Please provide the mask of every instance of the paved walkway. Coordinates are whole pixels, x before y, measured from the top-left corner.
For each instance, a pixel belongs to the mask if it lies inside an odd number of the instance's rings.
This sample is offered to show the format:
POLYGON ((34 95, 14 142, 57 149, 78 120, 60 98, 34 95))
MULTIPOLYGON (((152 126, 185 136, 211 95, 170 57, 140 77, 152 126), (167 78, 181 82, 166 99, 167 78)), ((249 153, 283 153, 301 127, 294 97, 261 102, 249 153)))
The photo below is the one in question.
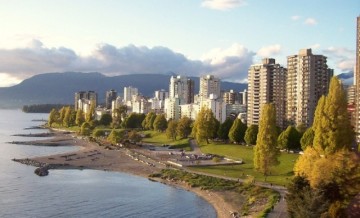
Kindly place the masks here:
MULTIPOLYGON (((287 190, 284 186, 270 185, 269 183, 261 182, 255 182, 255 185, 272 189, 280 193, 280 198, 279 202, 275 205, 274 209, 269 213, 267 217, 270 218, 287 218, 289 217, 287 213, 287 204, 285 198, 287 191, 287 190)), ((217 175, 206 173, 195 171, 192 170, 188 168, 184 168, 186 171, 203 175, 215 177, 230 180, 244 182, 244 180, 242 179, 238 179, 230 177, 217 175)), ((193 150, 194 153, 201 154, 201 151, 197 144, 195 140, 190 140, 190 145, 193 150)))

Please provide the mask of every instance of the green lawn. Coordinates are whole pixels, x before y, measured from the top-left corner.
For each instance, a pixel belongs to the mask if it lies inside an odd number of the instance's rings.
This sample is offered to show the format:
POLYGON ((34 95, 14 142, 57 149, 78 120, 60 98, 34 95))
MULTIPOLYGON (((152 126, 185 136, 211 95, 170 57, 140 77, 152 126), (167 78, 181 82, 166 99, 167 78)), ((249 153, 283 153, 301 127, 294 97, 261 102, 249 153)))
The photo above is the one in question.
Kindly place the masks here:
POLYGON ((191 148, 189 144, 189 139, 187 138, 183 139, 179 139, 175 141, 171 140, 173 139, 168 139, 165 133, 163 133, 155 131, 143 131, 140 133, 147 135, 148 135, 151 137, 143 138, 142 142, 149 143, 160 146, 164 144, 170 145, 170 149, 171 148, 183 149, 190 152, 191 148))
MULTIPOLYGON (((254 176, 257 181, 264 181, 264 176, 258 172, 254 171, 253 160, 253 147, 249 147, 241 145, 229 144, 212 144, 199 146, 203 153, 208 153, 221 155, 232 159, 243 160, 245 163, 241 165, 223 166, 216 166, 196 167, 192 168, 199 171, 220 175, 224 175, 236 178, 241 178, 245 179, 249 175, 254 176)), ((271 176, 267 176, 267 182, 280 185, 286 185, 290 180, 293 174, 293 170, 294 164, 299 155, 295 154, 281 153, 279 158, 280 164, 274 167, 271 172, 271 176)))

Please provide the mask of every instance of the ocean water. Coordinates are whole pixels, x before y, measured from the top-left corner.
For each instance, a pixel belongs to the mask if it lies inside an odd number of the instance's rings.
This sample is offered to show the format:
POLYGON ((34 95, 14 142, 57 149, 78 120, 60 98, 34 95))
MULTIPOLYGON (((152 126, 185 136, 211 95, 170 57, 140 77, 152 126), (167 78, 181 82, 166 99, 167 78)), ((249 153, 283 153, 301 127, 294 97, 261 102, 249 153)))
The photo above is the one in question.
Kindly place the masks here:
POLYGON ((0 110, 0 217, 121 217, 217 217, 214 208, 201 198, 190 192, 156 182, 152 182, 145 178, 122 173, 107 172, 92 170, 51 170, 48 177, 39 177, 33 173, 35 168, 11 161, 12 158, 20 158, 67 152, 79 149, 74 146, 52 147, 42 147, 26 145, 17 145, 5 143, 12 141, 23 141, 37 139, 12 136, 14 134, 43 132, 47 130, 25 130, 24 128, 40 124, 33 119, 46 119, 48 114, 26 114, 18 110, 0 110))

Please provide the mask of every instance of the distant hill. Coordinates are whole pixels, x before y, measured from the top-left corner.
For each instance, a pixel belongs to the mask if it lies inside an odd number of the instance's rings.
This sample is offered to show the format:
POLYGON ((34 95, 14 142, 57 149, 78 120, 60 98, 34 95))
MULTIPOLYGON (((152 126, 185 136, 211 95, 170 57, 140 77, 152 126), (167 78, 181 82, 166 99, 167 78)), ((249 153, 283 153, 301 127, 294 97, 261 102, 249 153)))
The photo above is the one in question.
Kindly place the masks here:
MULTIPOLYGON (((99 101, 100 103, 104 102, 106 90, 114 89, 118 91, 118 94, 122 95, 124 87, 129 86, 137 87, 142 95, 153 97, 155 90, 163 89, 168 90, 171 75, 153 74, 137 74, 108 77, 99 73, 89 73, 67 72, 65 73, 49 73, 37 75, 25 80, 19 84, 11 87, 0 88, 0 107, 5 108, 22 107, 23 105, 38 104, 74 104, 74 92, 81 91, 92 90, 98 92, 99 101)), ((221 90, 227 90, 242 91, 247 88, 247 84, 243 84, 227 82, 221 82, 221 90)), ((195 93, 198 93, 199 87, 199 77, 192 77, 195 81, 195 93)))

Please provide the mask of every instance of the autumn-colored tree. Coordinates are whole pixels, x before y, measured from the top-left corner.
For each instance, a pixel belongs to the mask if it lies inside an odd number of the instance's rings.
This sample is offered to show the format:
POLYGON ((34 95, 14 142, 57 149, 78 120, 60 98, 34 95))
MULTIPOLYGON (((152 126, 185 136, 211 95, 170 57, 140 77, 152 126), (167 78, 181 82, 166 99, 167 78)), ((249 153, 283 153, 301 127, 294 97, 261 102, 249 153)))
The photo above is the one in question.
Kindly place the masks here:
POLYGON ((114 144, 118 143, 122 139, 123 133, 119 131, 116 131, 114 128, 110 133, 107 138, 108 141, 114 144))
POLYGON ((231 128, 234 122, 233 119, 229 118, 228 118, 221 124, 220 125, 218 131, 218 138, 223 140, 227 140, 229 139, 229 135, 228 137, 231 128))
POLYGON ((88 111, 85 116, 85 121, 89 123, 90 122, 94 119, 95 111, 95 106, 93 102, 92 104, 91 102, 90 107, 88 111))
POLYGON ((81 109, 78 109, 76 113, 76 117, 75 122, 77 126, 81 126, 82 124, 85 120, 83 112, 81 109))
POLYGON ((154 130, 162 132, 166 130, 167 126, 167 121, 164 114, 160 114, 158 115, 157 115, 153 123, 154 130))
POLYGON ((229 138, 232 142, 239 143, 245 140, 244 139, 244 138, 247 127, 246 124, 242 123, 241 119, 236 118, 231 127, 228 134, 229 138))
POLYGON ((258 125, 250 125, 247 129, 245 133, 244 139, 246 143, 246 144, 251 145, 255 145, 256 143, 258 131, 258 125))
POLYGON ((177 134, 180 138, 184 138, 188 137, 191 133, 192 129, 191 127, 192 123, 192 120, 189 118, 185 116, 178 121, 177 130, 176 128, 177 134))
POLYGON ((63 121, 65 116, 66 110, 66 108, 68 107, 64 106, 59 110, 59 114, 58 123, 61 125, 63 125, 63 121))
POLYGON ((67 106, 65 109, 65 114, 63 120, 63 126, 68 127, 70 127, 72 123, 71 121, 73 120, 71 118, 72 110, 70 106, 67 106))
POLYGON ((209 143, 209 139, 214 137, 216 129, 216 119, 213 114, 212 110, 207 108, 203 107, 199 112, 195 121, 194 124, 192 131, 192 135, 194 136, 198 143, 204 142, 205 140, 207 144, 209 143))
POLYGON ((48 124, 51 128, 52 126, 52 124, 57 122, 59 118, 60 114, 59 113, 56 109, 52 109, 49 115, 48 122, 48 124))
POLYGON ((327 213, 327 217, 342 217, 348 202, 356 195, 360 192, 360 160, 358 154, 350 150, 350 146, 354 139, 354 135, 348 117, 346 106, 346 100, 345 93, 338 78, 332 77, 328 96, 320 98, 316 109, 314 122, 312 128, 314 132, 314 140, 312 146, 307 146, 304 154, 299 157, 294 167, 295 175, 303 177, 309 181, 310 187, 314 190, 322 188, 330 203, 327 213))
POLYGON ((89 123, 85 122, 84 122, 81 127, 80 130, 80 134, 85 136, 89 136, 91 133, 91 127, 89 123))
POLYGON ((339 150, 343 148, 349 149, 354 141, 354 133, 353 133, 349 118, 349 115, 347 111, 347 105, 346 94, 339 79, 333 76, 330 83, 329 94, 325 97, 323 96, 319 101, 318 105, 316 109, 313 127, 313 130, 315 134, 314 139, 313 145, 317 150, 323 154, 332 154, 339 150))
POLYGON ((133 130, 129 132, 127 138, 132 142, 137 142, 141 141, 141 137, 136 130, 133 130))
POLYGON ((272 104, 264 104, 262 107, 260 120, 259 125, 259 130, 257 138, 256 146, 254 148, 254 165, 256 170, 264 174, 266 181, 266 177, 270 174, 271 167, 279 164, 278 157, 280 153, 277 147, 277 140, 276 119, 276 115, 275 106, 272 104))
POLYGON ((312 128, 313 127, 309 127, 304 133, 300 141, 302 150, 304 151, 308 146, 312 146, 313 144, 314 136, 314 132, 312 128))
POLYGON ((178 122, 175 120, 171 120, 168 122, 168 126, 166 130, 166 134, 167 138, 172 139, 174 141, 176 140, 177 134, 177 128, 178 122))

